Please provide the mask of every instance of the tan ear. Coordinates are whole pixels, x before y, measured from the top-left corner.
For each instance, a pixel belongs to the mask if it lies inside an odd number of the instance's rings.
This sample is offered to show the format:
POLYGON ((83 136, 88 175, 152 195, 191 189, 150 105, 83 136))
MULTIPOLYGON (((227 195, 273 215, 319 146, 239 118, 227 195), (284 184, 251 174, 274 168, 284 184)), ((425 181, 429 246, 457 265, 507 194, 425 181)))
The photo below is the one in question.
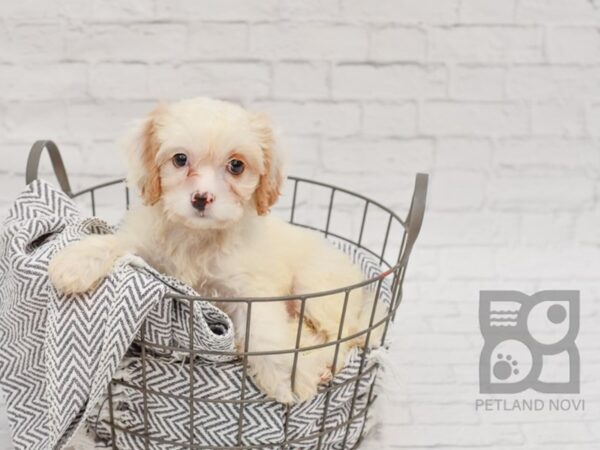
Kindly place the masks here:
POLYGON ((156 162, 156 158, 160 145, 157 135, 158 119, 164 110, 165 106, 161 104, 156 107, 138 126, 131 135, 125 148, 129 165, 129 170, 128 181, 139 189, 140 194, 144 204, 151 205, 155 204, 160 198, 162 193, 159 168, 156 162))
POLYGON ((283 182, 283 165, 282 156, 276 148, 275 138, 270 119, 265 114, 259 113, 253 113, 250 119, 252 129, 258 137, 263 153, 263 161, 264 159, 263 171, 260 176, 258 185, 254 193, 257 213, 260 215, 264 215, 268 213, 272 205, 276 202, 280 195, 283 182))

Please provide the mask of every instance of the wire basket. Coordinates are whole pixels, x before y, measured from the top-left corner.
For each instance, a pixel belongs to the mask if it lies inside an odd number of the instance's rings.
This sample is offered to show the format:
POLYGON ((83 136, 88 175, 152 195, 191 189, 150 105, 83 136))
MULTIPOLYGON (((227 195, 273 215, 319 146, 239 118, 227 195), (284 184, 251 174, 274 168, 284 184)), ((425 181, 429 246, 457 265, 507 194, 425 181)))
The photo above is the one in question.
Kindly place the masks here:
MULTIPOLYGON (((164 298, 186 303, 192 312, 196 302, 241 302, 247 305, 247 324, 252 321, 252 306, 258 302, 300 301, 296 347, 276 352, 292 355, 294 361, 291 381, 293 390, 299 353, 329 346, 334 350, 332 373, 343 367, 344 361, 338 360, 340 345, 345 341, 365 336, 364 350, 355 352, 354 365, 341 376, 336 376, 319 391, 318 409, 311 409, 311 414, 317 411, 319 416, 309 430, 293 431, 294 414, 308 414, 296 405, 282 405, 257 393, 248 374, 248 359, 254 356, 267 355, 274 352, 249 351, 249 329, 247 325, 243 349, 238 352, 212 352, 225 357, 237 356, 237 361, 222 363, 232 365, 238 371, 240 387, 237 398, 208 397, 202 393, 202 387, 194 386, 194 369, 203 363, 201 352, 211 352, 194 348, 194 338, 189 339, 189 348, 157 346, 146 339, 143 324, 138 340, 134 342, 142 373, 140 383, 136 385, 115 377, 107 388, 109 440, 109 448, 119 449, 117 435, 122 434, 137 439, 134 449, 211 449, 215 450, 284 449, 357 449, 362 441, 370 409, 377 397, 374 388, 379 364, 370 357, 370 347, 385 345, 390 325, 394 320, 402 298, 402 286, 409 257, 419 233, 424 215, 428 180, 427 174, 417 174, 411 203, 405 220, 379 203, 352 191, 304 178, 288 177, 287 194, 273 213, 286 214, 290 223, 321 233, 340 247, 360 252, 369 263, 372 275, 359 284, 311 294, 262 298, 207 298, 172 293, 164 298), (306 302, 336 293, 345 296, 337 338, 327 343, 304 348, 300 344, 306 302), (151 386, 148 373, 153 354, 167 350, 187 355, 185 372, 189 374, 189 392, 183 396, 151 386), (170 440, 156 428, 150 403, 151 398, 162 397, 185 401, 190 410, 184 426, 188 428, 188 437, 183 441, 170 440), (206 420, 198 403, 227 407, 235 432, 228 435, 225 445, 208 442, 196 433, 197 425, 206 420), (349 336, 342 334, 347 304, 351 292, 357 289, 369 289, 374 295, 373 309, 368 326, 349 336), (259 441, 246 438, 254 432, 248 426, 248 417, 258 403, 281 412, 280 434, 276 441, 259 441), (142 420, 137 428, 123 427, 115 418, 120 410, 114 391, 123 386, 136 390, 143 400, 142 420), (349 404, 344 415, 333 417, 332 399, 340 389, 348 393, 349 404), (375 308, 384 302, 387 308, 383 317, 376 317, 375 308), (378 327, 379 342, 372 343, 372 333, 378 327)), ((26 177, 27 184, 37 178, 40 158, 44 148, 48 151, 54 171, 62 190, 72 198, 77 199, 95 215, 101 207, 124 210, 130 207, 130 194, 123 178, 73 192, 58 147, 51 141, 37 141, 32 148, 27 162, 26 177), (102 199, 102 194, 109 191, 108 199, 102 199)), ((189 329, 194 329, 192 313, 189 329)))

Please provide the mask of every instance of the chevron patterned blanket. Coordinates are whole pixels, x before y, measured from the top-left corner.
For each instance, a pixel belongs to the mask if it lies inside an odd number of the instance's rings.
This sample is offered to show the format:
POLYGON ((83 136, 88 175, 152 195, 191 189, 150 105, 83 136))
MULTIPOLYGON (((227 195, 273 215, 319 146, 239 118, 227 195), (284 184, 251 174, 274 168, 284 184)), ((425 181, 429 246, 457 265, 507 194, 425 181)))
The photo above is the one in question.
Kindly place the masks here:
MULTIPOLYGON (((327 407, 325 427, 336 430, 322 437, 321 449, 340 449, 346 433, 346 444, 350 449, 357 442, 367 419, 364 413, 345 426, 348 417, 366 407, 375 376, 373 351, 365 360, 369 374, 357 385, 352 381, 359 369, 362 354, 357 350, 351 353, 344 368, 332 381, 339 386, 330 395, 320 394, 311 400, 289 408, 269 400, 248 379, 241 435, 239 429, 242 366, 239 362, 217 357, 194 361, 192 368, 182 354, 149 355, 144 368, 134 341, 143 324, 146 341, 163 345, 187 347, 191 336, 195 348, 233 351, 233 330, 229 317, 205 301, 194 309, 194 329, 190 331, 188 303, 163 299, 169 291, 193 295, 193 290, 173 279, 126 260, 92 293, 66 298, 55 291, 47 277, 47 263, 59 249, 89 233, 112 233, 112 228, 99 219, 81 219, 73 200, 44 181, 35 181, 18 197, 0 231, 0 384, 7 401, 9 420, 16 450, 59 450, 65 448, 72 437, 85 427, 97 440, 96 448, 110 448, 114 433, 116 447, 129 450, 146 448, 143 435, 147 432, 151 438, 151 449, 187 448, 193 432, 193 443, 204 448, 236 447, 239 438, 244 446, 275 449, 286 438, 294 442, 289 449, 313 449, 318 447, 323 414, 327 407), (112 385, 114 430, 111 430, 106 388, 112 378, 118 381, 112 385), (147 384, 146 396, 141 391, 144 376, 147 384), (191 412, 190 400, 192 387, 194 400, 191 412)), ((381 272, 380 262, 350 244, 335 241, 370 277, 381 272)), ((391 297, 388 284, 382 283, 380 298, 388 305, 391 297)))
MULTIPOLYGON (((75 431, 82 426, 102 396, 146 317, 147 339, 178 346, 189 346, 189 311, 176 301, 164 300, 166 292, 194 293, 190 288, 148 269, 122 263, 93 293, 65 298, 54 290, 47 276, 48 263, 54 254, 69 243, 91 233, 111 233, 111 227, 97 219, 82 220, 73 201, 63 193, 43 181, 33 181, 16 200, 0 230, 0 386, 6 399, 9 419, 15 450, 59 450, 64 448, 75 431)), ((233 351, 233 329, 228 316, 205 301, 194 309, 194 329, 192 334, 196 348, 233 351)))

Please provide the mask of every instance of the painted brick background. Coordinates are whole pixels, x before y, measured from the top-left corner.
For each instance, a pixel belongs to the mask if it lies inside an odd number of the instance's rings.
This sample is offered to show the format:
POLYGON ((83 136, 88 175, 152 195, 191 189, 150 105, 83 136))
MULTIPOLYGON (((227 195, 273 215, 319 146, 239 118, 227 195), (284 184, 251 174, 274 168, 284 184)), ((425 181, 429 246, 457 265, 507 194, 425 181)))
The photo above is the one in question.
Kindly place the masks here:
MULTIPOLYGON (((430 199, 425 224, 406 279, 404 300, 394 331, 393 358, 398 375, 383 403, 382 427, 365 443, 365 449, 424 448, 513 449, 597 449, 600 445, 600 98, 600 1, 594 0, 80 0, 5 0, 0 3, 0 206, 2 215, 23 184, 27 150, 34 139, 51 138, 61 145, 75 189, 123 175, 115 143, 130 121, 148 111, 156 101, 203 95, 241 101, 250 108, 268 112, 281 127, 290 156, 290 172, 351 188, 404 212, 408 203, 415 171, 431 173, 430 199), (582 360, 582 391, 586 411, 476 412, 474 404, 478 395, 478 359, 482 343, 477 315, 479 289, 518 289, 529 293, 552 288, 581 289, 581 329, 577 340, 582 360)), ((6 418, 0 418, 0 450, 11 449, 6 418)), ((529 394, 527 398, 546 398, 541 394, 529 394)))

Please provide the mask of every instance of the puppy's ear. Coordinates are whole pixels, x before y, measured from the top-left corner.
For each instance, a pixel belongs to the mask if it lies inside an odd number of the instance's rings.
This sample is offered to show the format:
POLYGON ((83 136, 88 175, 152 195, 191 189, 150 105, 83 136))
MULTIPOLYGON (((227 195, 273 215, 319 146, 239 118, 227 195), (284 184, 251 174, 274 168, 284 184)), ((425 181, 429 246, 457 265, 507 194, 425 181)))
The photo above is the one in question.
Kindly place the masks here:
POLYGON ((160 198, 162 192, 160 178, 159 168, 156 162, 156 156, 160 147, 160 143, 157 137, 157 130, 158 122, 167 105, 159 104, 147 117, 137 124, 126 140, 124 146, 129 168, 128 177, 128 183, 138 188, 140 194, 144 204, 151 205, 155 204, 160 198))
POLYGON ((268 213, 270 208, 277 200, 280 194, 283 181, 283 156, 276 147, 276 141, 270 119, 264 113, 253 113, 250 118, 250 122, 252 130, 258 137, 263 153, 264 166, 260 176, 259 183, 254 193, 257 213, 260 215, 264 215, 268 213))

